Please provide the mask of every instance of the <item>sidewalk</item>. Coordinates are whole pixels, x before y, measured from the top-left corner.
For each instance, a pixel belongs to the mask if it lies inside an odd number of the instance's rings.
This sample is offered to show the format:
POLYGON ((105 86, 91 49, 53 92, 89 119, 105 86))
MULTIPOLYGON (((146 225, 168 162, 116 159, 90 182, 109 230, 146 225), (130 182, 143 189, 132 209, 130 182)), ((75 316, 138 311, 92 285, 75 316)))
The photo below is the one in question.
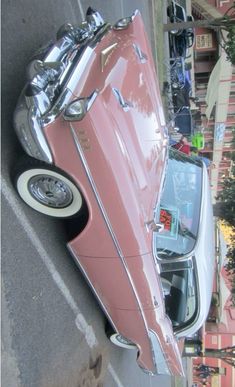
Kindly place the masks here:
POLYGON ((172 387, 191 387, 193 383, 192 376, 192 358, 188 358, 184 357, 183 359, 183 363, 185 372, 185 378, 179 377, 172 378, 172 387))
POLYGON ((152 24, 153 30, 153 39, 152 43, 154 50, 155 56, 154 58, 156 63, 159 81, 161 90, 163 90, 163 84, 166 79, 166 71, 165 60, 169 57, 169 53, 168 34, 163 31, 163 24, 167 22, 166 8, 167 4, 166 0, 152 0, 152 14, 153 20, 152 24))
POLYGON ((151 40, 152 48, 157 70, 157 74, 159 82, 162 98, 163 103, 163 107, 165 112, 166 121, 169 121, 169 104, 171 101, 171 92, 169 95, 169 89, 165 86, 170 83, 169 58, 170 57, 169 46, 168 33, 163 31, 163 24, 167 23, 167 10, 166 10, 168 3, 166 0, 151 0, 152 8, 152 22, 153 36, 151 40))

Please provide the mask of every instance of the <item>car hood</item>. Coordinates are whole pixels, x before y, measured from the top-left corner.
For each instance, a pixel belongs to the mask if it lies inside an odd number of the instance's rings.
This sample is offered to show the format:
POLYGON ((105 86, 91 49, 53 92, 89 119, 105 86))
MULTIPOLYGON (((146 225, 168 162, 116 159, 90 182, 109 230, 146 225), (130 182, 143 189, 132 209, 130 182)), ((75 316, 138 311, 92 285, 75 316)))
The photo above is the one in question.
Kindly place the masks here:
POLYGON ((88 113, 81 122, 72 124, 75 133, 79 136, 80 127, 87 128, 86 137, 89 141, 90 147, 89 152, 84 151, 84 157, 88 169, 93 178, 97 193, 117 239, 123 250, 125 256, 142 254, 151 251, 151 236, 146 229, 146 223, 153 219, 155 205, 158 200, 164 175, 167 153, 168 142, 160 93, 150 49, 147 42, 141 18, 137 13, 131 26, 132 34, 122 31, 121 34, 111 30, 103 39, 94 51, 90 52, 84 71, 88 78, 81 83, 72 89, 73 82, 68 82, 72 93, 77 96, 90 95, 94 89, 98 90, 98 96, 88 113), (111 54, 106 60, 105 65, 102 65, 102 57, 109 49, 111 54), (125 223, 125 229, 119 226, 125 223))

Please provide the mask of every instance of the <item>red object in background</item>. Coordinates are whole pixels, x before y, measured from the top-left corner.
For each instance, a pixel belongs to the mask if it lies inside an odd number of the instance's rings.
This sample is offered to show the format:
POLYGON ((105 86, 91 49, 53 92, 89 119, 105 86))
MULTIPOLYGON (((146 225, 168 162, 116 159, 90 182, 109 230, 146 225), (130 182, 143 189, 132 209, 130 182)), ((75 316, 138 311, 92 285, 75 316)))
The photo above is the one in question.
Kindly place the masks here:
POLYGON ((188 155, 190 155, 190 146, 189 144, 185 144, 182 140, 180 142, 172 146, 179 151, 184 153, 188 155))
POLYGON ((160 224, 161 222, 164 226, 164 229, 168 231, 170 231, 171 230, 172 216, 170 212, 165 209, 161 209, 160 214, 160 224))

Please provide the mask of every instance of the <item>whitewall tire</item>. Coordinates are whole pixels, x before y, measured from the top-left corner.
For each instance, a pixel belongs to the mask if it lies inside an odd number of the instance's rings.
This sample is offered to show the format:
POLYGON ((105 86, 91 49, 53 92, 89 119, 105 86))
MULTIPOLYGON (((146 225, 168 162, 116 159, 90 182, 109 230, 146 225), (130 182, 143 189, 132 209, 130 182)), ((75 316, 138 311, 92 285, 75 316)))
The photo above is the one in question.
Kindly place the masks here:
POLYGON ((109 337, 110 341, 117 346, 127 349, 137 349, 136 345, 132 342, 125 338, 121 335, 118 333, 113 333, 109 335, 109 337))
POLYGON ((83 204, 83 199, 79 190, 69 177, 64 175, 64 173, 53 166, 33 160, 33 162, 26 163, 24 166, 20 165, 15 176, 15 185, 18 192, 23 201, 35 210, 43 214, 58 218, 69 218, 79 213, 83 204))

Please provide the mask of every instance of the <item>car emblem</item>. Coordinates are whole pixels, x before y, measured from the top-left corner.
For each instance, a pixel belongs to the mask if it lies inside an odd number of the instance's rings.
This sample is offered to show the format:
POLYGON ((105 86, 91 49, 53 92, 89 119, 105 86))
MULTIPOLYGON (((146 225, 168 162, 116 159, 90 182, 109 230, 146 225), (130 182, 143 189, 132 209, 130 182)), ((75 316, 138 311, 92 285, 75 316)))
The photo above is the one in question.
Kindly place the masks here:
POLYGON ((101 51, 101 67, 103 73, 104 69, 104 68, 107 64, 113 52, 116 48, 118 43, 115 43, 113 44, 101 51))

